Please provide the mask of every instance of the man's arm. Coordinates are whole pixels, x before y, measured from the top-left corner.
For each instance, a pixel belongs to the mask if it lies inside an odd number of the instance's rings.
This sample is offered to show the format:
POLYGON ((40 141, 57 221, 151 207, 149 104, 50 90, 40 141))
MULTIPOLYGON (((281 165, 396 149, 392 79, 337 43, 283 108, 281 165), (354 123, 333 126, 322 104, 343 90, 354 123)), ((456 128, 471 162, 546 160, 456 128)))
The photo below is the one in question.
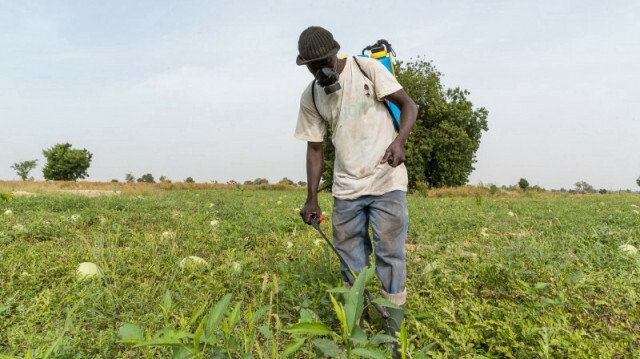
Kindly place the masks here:
POLYGON ((307 200, 300 214, 306 224, 310 224, 312 214, 321 215, 321 210, 318 205, 317 194, 319 184, 323 169, 323 149, 322 142, 307 142, 307 160, 306 164, 307 172, 307 200))
POLYGON ((391 157, 394 161, 390 164, 393 168, 405 162, 404 148, 410 132, 416 121, 417 113, 417 106, 403 88, 385 97, 385 99, 390 101, 396 105, 401 111, 400 120, 400 128, 397 136, 387 149, 380 163, 386 163, 391 157))

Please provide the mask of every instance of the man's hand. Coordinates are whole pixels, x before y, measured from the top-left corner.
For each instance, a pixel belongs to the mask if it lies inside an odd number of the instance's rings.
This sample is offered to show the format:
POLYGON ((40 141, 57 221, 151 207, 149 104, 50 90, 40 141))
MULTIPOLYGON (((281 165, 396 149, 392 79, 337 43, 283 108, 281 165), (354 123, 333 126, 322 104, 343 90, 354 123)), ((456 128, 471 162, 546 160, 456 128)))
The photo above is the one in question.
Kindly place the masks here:
POLYGON ((380 163, 381 164, 387 163, 394 168, 406 161, 404 150, 404 145, 396 138, 389 146, 386 151, 380 163), (389 162, 389 158, 391 161, 389 162))
POLYGON ((299 212, 304 222, 309 225, 311 224, 311 218, 314 214, 318 216, 320 216, 322 212, 320 208, 317 203, 306 202, 304 206, 300 212, 299 212))

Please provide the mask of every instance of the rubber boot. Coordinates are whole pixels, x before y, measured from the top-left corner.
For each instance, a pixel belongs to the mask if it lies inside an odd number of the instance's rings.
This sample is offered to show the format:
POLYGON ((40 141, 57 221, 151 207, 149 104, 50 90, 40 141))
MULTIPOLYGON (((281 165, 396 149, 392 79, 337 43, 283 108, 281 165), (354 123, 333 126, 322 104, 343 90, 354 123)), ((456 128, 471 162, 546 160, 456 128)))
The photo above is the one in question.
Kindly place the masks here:
POLYGON ((386 308, 390 315, 390 317, 386 319, 383 319, 383 326, 385 333, 397 339, 392 343, 387 343, 387 348, 392 350, 392 359, 398 359, 402 358, 400 351, 401 346, 400 346, 398 337, 401 330, 401 325, 404 319, 405 306, 403 304, 400 309, 389 308, 389 307, 386 308))

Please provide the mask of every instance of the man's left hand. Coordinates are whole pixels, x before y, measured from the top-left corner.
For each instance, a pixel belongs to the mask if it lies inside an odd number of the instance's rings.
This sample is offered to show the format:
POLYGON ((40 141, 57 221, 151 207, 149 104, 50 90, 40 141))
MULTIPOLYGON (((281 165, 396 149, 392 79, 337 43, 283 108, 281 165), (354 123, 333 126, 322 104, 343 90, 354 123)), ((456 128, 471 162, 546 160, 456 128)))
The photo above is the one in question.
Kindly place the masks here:
POLYGON ((396 140, 394 140, 389 146, 386 151, 380 163, 381 164, 387 163, 391 157, 392 161, 388 164, 394 168, 406 161, 403 144, 396 140))

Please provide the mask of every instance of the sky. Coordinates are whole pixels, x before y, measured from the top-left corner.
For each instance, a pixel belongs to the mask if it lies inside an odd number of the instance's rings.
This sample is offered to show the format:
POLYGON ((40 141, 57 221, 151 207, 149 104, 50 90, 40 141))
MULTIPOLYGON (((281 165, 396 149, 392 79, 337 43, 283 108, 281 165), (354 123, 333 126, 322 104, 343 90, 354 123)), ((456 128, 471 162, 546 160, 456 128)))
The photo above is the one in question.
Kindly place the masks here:
POLYGON ((399 60, 410 61, 420 56, 434 62, 446 87, 468 89, 474 106, 487 108, 489 131, 483 134, 470 184, 512 185, 523 176, 533 185, 549 188, 572 188, 577 181, 585 181, 600 189, 637 189, 635 181, 640 175, 640 14, 639 1, 317 1, 14 1, 0 0, 0 180, 19 179, 10 166, 17 161, 39 159, 39 165, 31 174, 40 181, 45 161, 41 151, 63 141, 94 153, 87 181, 123 180, 127 172, 139 177, 146 173, 180 181, 191 175, 197 182, 245 180, 263 177, 274 183, 286 176, 296 181, 305 180, 305 143, 293 137, 302 90, 312 79, 305 67, 295 66, 298 36, 307 26, 316 25, 329 29, 340 44, 342 54, 357 54, 367 45, 382 37, 392 43, 399 60))

